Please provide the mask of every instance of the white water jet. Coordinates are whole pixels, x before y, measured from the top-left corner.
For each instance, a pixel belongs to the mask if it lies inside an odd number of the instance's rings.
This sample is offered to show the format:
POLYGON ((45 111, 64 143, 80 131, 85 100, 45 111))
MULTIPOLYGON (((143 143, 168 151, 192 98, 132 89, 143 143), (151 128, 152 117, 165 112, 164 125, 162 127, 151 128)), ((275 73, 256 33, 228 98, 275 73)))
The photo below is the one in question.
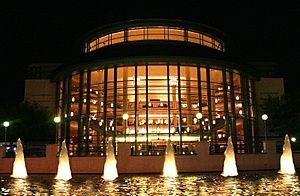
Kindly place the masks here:
POLYGON ((62 146, 59 157, 59 162, 57 174, 55 178, 55 179, 62 180, 66 180, 66 181, 71 179, 72 177, 69 161, 68 152, 66 145, 65 139, 62 143, 62 146))
POLYGON ((112 181, 118 177, 117 164, 116 158, 115 157, 114 148, 112 142, 112 138, 110 138, 108 144, 107 152, 106 154, 106 158, 104 166, 104 170, 102 178, 105 180, 110 181, 112 181))
POLYGON ((295 170, 293 159, 293 157, 292 153, 290 140, 288 134, 286 134, 285 137, 283 148, 283 152, 280 158, 280 171, 279 169, 278 173, 283 174, 295 174, 296 171, 295 170))
POLYGON ((166 177, 176 177, 177 175, 177 170, 175 158, 173 146, 171 140, 169 139, 167 143, 167 145, 165 155, 164 165, 163 172, 163 176, 166 177))
POLYGON ((234 149, 231 137, 230 135, 228 138, 227 146, 226 149, 224 153, 225 157, 223 168, 223 172, 220 174, 225 177, 230 176, 237 176, 238 174, 237 168, 236 164, 235 155, 234 149))
POLYGON ((17 145, 15 153, 15 159, 13 165, 13 172, 11 176, 11 177, 18 178, 25 178, 29 175, 27 175, 27 171, 24 157, 23 148, 20 138, 17 141, 17 145))

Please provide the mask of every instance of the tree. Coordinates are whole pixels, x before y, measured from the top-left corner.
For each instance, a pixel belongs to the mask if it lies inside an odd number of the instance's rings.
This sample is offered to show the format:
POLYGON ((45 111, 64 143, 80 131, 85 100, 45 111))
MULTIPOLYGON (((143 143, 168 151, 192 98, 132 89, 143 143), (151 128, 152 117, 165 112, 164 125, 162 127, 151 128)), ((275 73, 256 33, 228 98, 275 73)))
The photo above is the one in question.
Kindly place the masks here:
MULTIPOLYGON (((47 111, 42 109, 36 104, 25 102, 17 104, 14 103, 3 105, 0 110, 0 116, 1 122, 6 120, 10 121, 10 125, 7 132, 7 141, 15 142, 19 138, 25 142, 42 142, 47 143, 55 141, 55 126, 52 120, 52 116, 47 111)), ((3 133, 0 140, 3 140, 4 136, 2 137, 3 133)))
POLYGON ((300 100, 299 98, 300 94, 299 92, 295 92, 295 93, 287 95, 280 97, 270 97, 266 100, 262 106, 260 106, 261 113, 267 113, 269 118, 267 122, 268 130, 271 132, 279 134, 280 136, 284 136, 286 133, 290 135, 298 136, 299 138, 300 132, 300 100))

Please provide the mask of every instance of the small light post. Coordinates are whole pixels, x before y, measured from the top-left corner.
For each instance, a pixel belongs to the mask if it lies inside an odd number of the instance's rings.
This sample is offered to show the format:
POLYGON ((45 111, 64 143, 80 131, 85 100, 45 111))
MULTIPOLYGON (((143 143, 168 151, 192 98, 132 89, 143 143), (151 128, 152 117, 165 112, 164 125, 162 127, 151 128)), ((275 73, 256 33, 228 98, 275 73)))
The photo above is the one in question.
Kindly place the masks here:
POLYGON ((267 139, 267 123, 268 115, 267 114, 263 114, 262 117, 263 122, 264 120, 264 129, 265 133, 264 131, 265 139, 264 148, 264 152, 266 152, 266 149, 267 145, 266 147, 267 139))
POLYGON ((124 139, 126 143, 126 128, 127 120, 129 119, 129 115, 126 113, 123 114, 124 126, 125 132, 124 139))
POLYGON ((196 115, 197 120, 198 118, 199 124, 199 129, 200 141, 204 140, 203 139, 203 136, 201 126, 201 120, 203 116, 202 113, 198 112, 196 115))
POLYGON ((54 117, 54 121, 56 125, 56 130, 55 141, 57 145, 58 139, 58 125, 61 121, 60 117, 59 116, 55 116, 57 117, 54 117))
POLYGON ((291 141, 294 142, 296 142, 296 138, 295 137, 291 137, 291 141))
POLYGON ((5 134, 4 141, 6 145, 7 135, 7 128, 9 127, 10 123, 8 121, 4 121, 6 122, 3 122, 3 126, 5 127, 5 134))
POLYGON ((293 149, 296 141, 296 137, 291 137, 292 145, 292 149, 293 149))

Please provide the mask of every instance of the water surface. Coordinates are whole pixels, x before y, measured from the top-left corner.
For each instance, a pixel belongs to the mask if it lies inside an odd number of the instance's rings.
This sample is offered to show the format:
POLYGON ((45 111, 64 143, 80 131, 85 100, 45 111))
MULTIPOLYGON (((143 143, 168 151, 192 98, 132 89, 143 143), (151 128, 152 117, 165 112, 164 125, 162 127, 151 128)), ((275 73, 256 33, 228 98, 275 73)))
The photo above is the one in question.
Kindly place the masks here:
POLYGON ((101 175, 74 175, 70 181, 55 180, 55 175, 30 175, 25 179, 12 178, 8 175, 4 175, 0 176, 0 184, 1 188, 0 195, 89 195, 176 195, 267 195, 300 195, 300 182, 299 171, 294 175, 286 175, 278 174, 277 171, 255 171, 251 172, 239 172, 239 175, 234 177, 224 177, 217 173, 179 174, 176 178, 168 177, 164 177, 158 174, 124 175, 120 174, 118 178, 113 181, 106 181, 101 178, 101 175))

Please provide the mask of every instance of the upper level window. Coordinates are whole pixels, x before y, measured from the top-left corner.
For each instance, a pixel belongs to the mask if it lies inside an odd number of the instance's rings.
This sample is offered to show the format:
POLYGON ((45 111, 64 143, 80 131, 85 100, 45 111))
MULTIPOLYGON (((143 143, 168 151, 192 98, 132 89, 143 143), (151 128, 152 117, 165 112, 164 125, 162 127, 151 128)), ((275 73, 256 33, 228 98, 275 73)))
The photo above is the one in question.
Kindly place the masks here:
POLYGON ((134 29, 128 29, 127 38, 128 41, 132 41, 145 40, 145 28, 136 28, 134 29))
POLYGON ((123 31, 116 32, 101 36, 93 40, 89 41, 86 45, 85 51, 90 52, 108 45, 120 43, 127 41, 155 40, 166 40, 185 41, 202 45, 215 49, 222 51, 224 51, 223 43, 219 40, 216 39, 210 35, 192 31, 179 28, 164 26, 150 26, 146 27, 136 27, 127 29, 123 31), (125 31, 127 36, 125 38, 125 31), (186 37, 184 36, 186 31, 186 37))

